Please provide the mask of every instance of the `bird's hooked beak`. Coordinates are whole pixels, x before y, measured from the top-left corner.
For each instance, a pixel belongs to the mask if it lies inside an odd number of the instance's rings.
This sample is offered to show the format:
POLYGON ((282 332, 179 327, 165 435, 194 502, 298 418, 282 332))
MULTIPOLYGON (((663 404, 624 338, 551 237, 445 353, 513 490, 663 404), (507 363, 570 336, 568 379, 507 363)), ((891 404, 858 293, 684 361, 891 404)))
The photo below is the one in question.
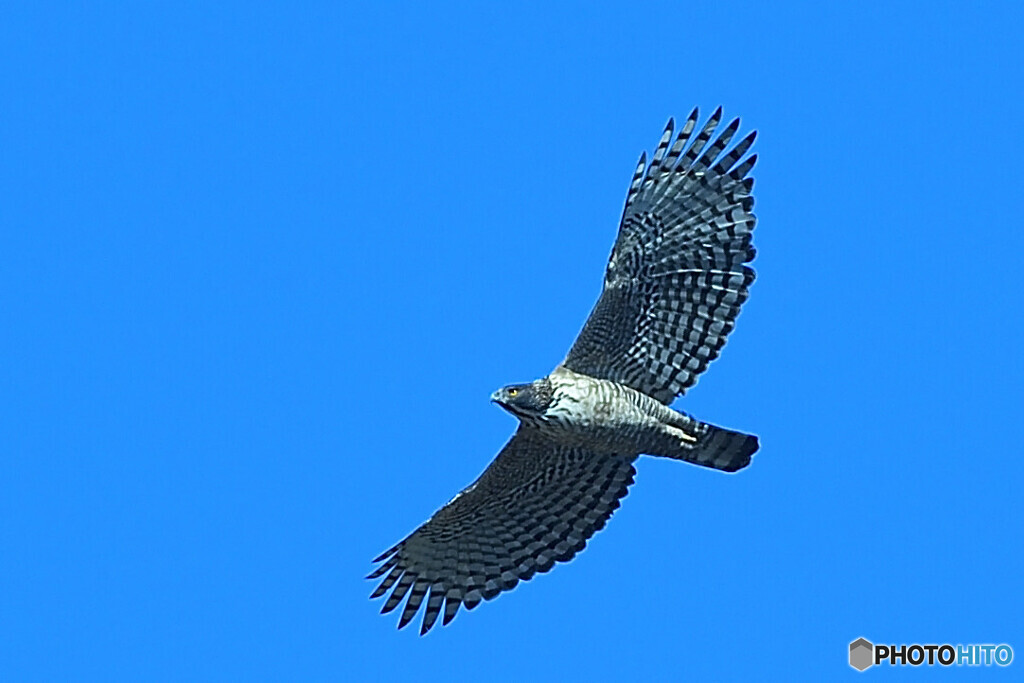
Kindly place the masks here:
POLYGON ((490 397, 490 401, 496 403, 500 405, 503 404, 504 394, 504 389, 500 389, 493 392, 490 397))

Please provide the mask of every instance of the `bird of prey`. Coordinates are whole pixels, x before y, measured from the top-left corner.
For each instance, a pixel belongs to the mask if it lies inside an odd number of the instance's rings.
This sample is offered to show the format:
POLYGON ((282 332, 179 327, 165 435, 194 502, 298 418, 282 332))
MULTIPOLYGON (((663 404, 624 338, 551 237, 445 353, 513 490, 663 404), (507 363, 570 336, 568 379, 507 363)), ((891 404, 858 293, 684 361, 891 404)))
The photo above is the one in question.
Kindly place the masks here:
POLYGON ((757 155, 745 157, 757 133, 752 132, 726 152, 740 125, 736 118, 714 137, 722 117, 719 107, 700 130, 695 108, 673 141, 673 122, 670 118, 649 165, 643 153, 630 183, 618 232, 605 273, 602 293, 566 358, 545 377, 528 384, 511 385, 494 392, 490 399, 519 419, 519 429, 483 473, 414 532, 373 561, 381 563, 367 578, 382 579, 371 599, 388 594, 381 613, 393 611, 407 597, 398 628, 406 626, 425 603, 421 634, 429 632, 441 613, 447 625, 461 606, 471 609, 560 562, 570 561, 605 524, 634 480, 634 462, 640 454, 676 459, 726 472, 746 468, 758 446, 758 437, 710 425, 669 407, 720 353, 756 274, 747 264, 754 258, 751 171, 757 155))

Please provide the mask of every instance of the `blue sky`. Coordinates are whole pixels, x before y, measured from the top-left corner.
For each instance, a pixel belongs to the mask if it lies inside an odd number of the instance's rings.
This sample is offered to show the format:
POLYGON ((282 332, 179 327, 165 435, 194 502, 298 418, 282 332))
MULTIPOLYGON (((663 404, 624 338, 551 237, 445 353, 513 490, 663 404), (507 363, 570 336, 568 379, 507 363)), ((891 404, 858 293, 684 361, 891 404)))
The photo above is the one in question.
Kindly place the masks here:
POLYGON ((849 641, 1009 643, 1024 657, 1022 446, 1020 163, 1024 149, 1019 3, 896 3, 872 9, 811 3, 520 6, 501 10, 470 4, 275 5, 174 3, 3 6, 0 15, 0 442, 0 676, 7 680, 312 680, 735 679, 858 675, 845 664, 849 641), (542 376, 561 360, 594 302, 636 156, 654 145, 667 118, 719 105, 757 131, 757 282, 722 357, 677 406, 704 419, 760 434, 762 448, 751 467, 733 477, 669 461, 640 460, 636 485, 610 523, 578 558, 421 638, 368 601, 370 559, 414 528, 480 472, 511 434, 515 420, 486 400, 498 386, 542 376))

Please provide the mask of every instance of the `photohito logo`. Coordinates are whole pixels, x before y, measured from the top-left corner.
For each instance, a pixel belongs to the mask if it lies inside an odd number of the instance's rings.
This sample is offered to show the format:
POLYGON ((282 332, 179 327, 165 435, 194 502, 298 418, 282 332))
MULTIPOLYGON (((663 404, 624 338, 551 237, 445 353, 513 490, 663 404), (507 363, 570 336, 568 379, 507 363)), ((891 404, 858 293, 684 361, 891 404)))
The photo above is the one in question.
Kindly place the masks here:
POLYGON ((1013 660, 1013 648, 1006 644, 978 644, 958 645, 946 644, 876 645, 862 637, 849 644, 849 665, 859 671, 864 671, 874 665, 879 665, 886 661, 890 666, 903 665, 918 666, 924 664, 931 666, 938 664, 944 666, 990 666, 994 664, 1000 666, 1008 666, 1013 660))

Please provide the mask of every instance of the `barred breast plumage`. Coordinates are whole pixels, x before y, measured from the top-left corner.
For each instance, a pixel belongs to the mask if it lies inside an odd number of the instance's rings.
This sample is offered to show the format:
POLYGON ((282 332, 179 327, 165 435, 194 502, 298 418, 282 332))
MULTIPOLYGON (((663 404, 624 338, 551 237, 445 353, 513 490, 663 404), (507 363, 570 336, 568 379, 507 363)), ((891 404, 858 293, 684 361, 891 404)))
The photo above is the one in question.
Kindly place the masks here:
POLYGON ((540 424, 541 430, 548 430, 552 437, 571 445, 584 446, 598 452, 635 456, 650 450, 652 436, 659 433, 673 411, 650 397, 621 384, 580 374, 559 366, 549 375, 554 391, 553 399, 540 424))

